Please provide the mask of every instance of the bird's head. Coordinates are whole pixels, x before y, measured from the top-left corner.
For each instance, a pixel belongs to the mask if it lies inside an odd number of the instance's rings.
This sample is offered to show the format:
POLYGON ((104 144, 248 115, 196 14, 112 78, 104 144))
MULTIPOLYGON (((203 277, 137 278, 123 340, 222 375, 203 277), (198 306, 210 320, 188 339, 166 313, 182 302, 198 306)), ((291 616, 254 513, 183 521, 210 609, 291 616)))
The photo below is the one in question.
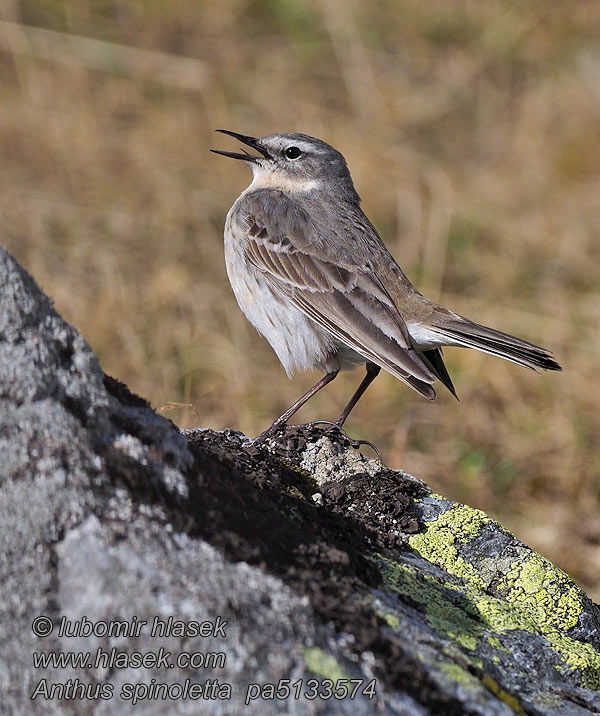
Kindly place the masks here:
POLYGON ((217 150, 210 150, 218 154, 248 162, 254 174, 254 185, 276 188, 289 191, 304 191, 317 189, 325 183, 348 183, 352 188, 352 182, 346 162, 342 154, 325 142, 304 134, 294 133, 279 133, 256 138, 225 130, 216 130, 235 138, 255 151, 239 153, 217 150))

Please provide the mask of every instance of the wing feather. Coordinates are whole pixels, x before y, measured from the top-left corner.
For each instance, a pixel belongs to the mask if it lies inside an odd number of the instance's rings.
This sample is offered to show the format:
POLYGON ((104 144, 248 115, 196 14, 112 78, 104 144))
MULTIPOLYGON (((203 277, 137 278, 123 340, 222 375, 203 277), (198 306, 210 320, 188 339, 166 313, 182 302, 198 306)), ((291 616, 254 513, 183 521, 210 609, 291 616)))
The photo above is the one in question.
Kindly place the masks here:
POLYGON ((305 211, 281 192, 273 202, 272 190, 260 190, 246 195, 239 205, 238 211, 248 227, 246 253, 247 260, 256 270, 260 271, 277 291, 316 323, 367 359, 379 365, 430 399, 436 396, 431 384, 435 379, 434 373, 411 343, 406 323, 372 267, 351 265, 323 250, 323 240, 316 226, 305 211))

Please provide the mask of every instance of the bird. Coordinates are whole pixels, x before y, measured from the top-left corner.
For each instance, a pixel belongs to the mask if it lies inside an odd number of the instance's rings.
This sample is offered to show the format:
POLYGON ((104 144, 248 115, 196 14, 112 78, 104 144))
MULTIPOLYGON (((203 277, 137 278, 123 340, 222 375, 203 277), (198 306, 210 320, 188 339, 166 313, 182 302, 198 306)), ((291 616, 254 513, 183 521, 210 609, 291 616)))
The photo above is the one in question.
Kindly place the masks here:
POLYGON ((340 427, 382 368, 427 399, 434 400, 436 379, 457 398, 457 394, 444 362, 443 347, 454 346, 472 348, 534 370, 562 370, 550 351, 510 334, 476 323, 426 298, 413 286, 363 211, 344 156, 325 141, 300 133, 276 133, 259 138, 219 129, 252 150, 235 152, 213 149, 214 153, 248 163, 253 173, 252 181, 233 204, 225 219, 224 240, 226 270, 238 305, 248 320, 270 344, 290 378, 296 370, 318 369, 325 375, 274 422, 268 432, 283 427, 304 404, 343 371, 364 365, 367 373, 335 423, 340 427))

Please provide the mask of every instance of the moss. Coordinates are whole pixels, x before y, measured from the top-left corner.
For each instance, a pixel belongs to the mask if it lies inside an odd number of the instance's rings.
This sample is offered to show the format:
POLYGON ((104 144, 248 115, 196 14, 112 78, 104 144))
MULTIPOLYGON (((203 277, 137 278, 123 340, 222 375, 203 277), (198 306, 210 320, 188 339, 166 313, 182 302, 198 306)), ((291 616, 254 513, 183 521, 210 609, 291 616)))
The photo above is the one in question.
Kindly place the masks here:
POLYGON ((336 658, 319 648, 314 647, 310 648, 301 648, 307 668, 314 674, 334 681, 348 678, 348 676, 339 664, 336 658))

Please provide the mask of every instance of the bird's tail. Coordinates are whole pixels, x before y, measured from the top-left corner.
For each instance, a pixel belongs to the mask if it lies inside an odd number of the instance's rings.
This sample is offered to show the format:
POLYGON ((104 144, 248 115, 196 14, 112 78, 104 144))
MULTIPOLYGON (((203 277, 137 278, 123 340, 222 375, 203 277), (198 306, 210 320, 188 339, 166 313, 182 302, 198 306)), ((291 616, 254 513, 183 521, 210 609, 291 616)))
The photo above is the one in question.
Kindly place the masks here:
POLYGON ((532 343, 503 332, 475 323, 456 314, 447 315, 438 314, 430 325, 430 329, 448 339, 452 344, 471 348, 497 356, 534 370, 540 369, 547 370, 563 370, 549 351, 532 343))

